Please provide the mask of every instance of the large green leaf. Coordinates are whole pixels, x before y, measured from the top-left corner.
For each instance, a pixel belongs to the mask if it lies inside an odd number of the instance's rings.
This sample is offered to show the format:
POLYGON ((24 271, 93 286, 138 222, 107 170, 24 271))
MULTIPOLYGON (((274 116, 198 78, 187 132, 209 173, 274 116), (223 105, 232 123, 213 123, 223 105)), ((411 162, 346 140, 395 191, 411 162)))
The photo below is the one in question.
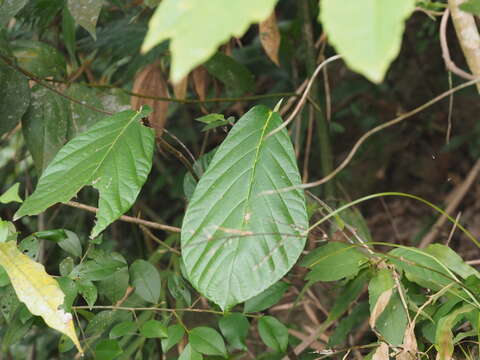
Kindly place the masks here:
POLYGON ((26 142, 28 148, 33 158, 38 173, 40 175, 67 140, 67 132, 69 120, 68 105, 65 99, 62 98, 48 89, 36 85, 32 90, 32 97, 30 106, 22 120, 22 129, 26 142))
POLYGON ((244 115, 232 129, 227 138, 220 146, 207 170, 198 183, 184 219, 181 236, 182 254, 187 276, 195 288, 222 308, 227 309, 258 294, 279 280, 294 265, 303 249, 306 240, 301 231, 308 226, 308 222, 303 192, 298 190, 263 196, 262 192, 301 184, 300 178, 291 142, 285 129, 271 136, 266 135, 282 123, 280 116, 263 106, 257 106, 244 115))
POLYGON ((36 215, 55 203, 68 201, 77 194, 80 189, 86 185, 91 185, 99 190, 99 210, 97 214, 97 221, 90 237, 95 237, 109 225, 131 207, 136 198, 150 171, 154 142, 154 131, 145 127, 139 121, 149 113, 147 109, 137 112, 128 110, 106 118, 99 122, 64 146, 43 173, 35 191, 23 204, 16 214, 16 218, 27 215, 36 215))
POLYGON ((18 72, 0 63, 0 137, 14 128, 21 119, 27 109, 30 102, 30 92, 27 78, 18 72))
POLYGON ((207 60, 215 51, 219 45, 225 42, 232 36, 240 37, 248 28, 251 23, 262 21, 270 15, 277 0, 231 0, 227 2, 223 0, 164 0, 159 5, 149 23, 149 29, 142 47, 142 51, 147 51, 166 39, 171 39, 170 46, 172 54, 172 64, 171 77, 174 82, 178 82, 196 66, 207 60))
POLYGON ((404 27, 404 23, 415 8, 415 0, 346 0, 342 1, 334 0, 321 0, 320 19, 328 35, 329 41, 342 56, 351 69, 362 74, 374 82, 381 82, 390 64, 399 53, 404 27))

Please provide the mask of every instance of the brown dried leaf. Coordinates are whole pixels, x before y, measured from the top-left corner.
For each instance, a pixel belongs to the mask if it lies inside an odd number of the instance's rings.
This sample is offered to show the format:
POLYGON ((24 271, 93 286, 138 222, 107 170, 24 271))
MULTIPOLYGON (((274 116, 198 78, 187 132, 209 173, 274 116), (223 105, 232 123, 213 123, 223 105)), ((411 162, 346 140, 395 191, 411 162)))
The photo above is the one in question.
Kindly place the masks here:
POLYGON ((381 293, 372 311, 369 322, 372 329, 374 329, 376 321, 385 309, 389 302, 393 292, 393 289, 389 289, 381 293))
MULTIPOLYGON (((151 96, 165 97, 169 97, 168 87, 158 63, 154 63, 148 65, 143 68, 136 74, 133 87, 133 93, 151 96)), ((137 110, 144 105, 147 105, 151 107, 153 111, 148 118, 151 125, 155 130, 157 137, 160 137, 163 131, 167 119, 168 103, 167 101, 162 101, 140 97, 132 96, 131 101, 132 108, 137 110)))
POLYGON ((277 24, 275 12, 273 12, 270 16, 259 24, 260 40, 263 47, 266 53, 271 60, 278 66, 280 66, 278 55, 280 44, 281 38, 279 30, 277 24))
POLYGON ((188 76, 187 76, 182 79, 182 80, 175 84, 173 84, 173 89, 175 97, 175 98, 180 99, 182 100, 186 98, 187 89, 188 83, 188 76))
POLYGON ((404 338, 403 347, 402 351, 396 356, 396 360, 415 360, 418 352, 418 348, 416 339, 414 331, 415 324, 413 321, 407 328, 405 332, 404 338))
POLYGON ((372 360, 389 360, 389 347, 387 343, 382 342, 378 348, 376 350, 372 357, 372 360))
POLYGON ((204 101, 206 98, 207 89, 208 81, 208 73, 205 67, 204 66, 200 66, 196 68, 192 71, 193 81, 194 88, 200 100, 204 101))

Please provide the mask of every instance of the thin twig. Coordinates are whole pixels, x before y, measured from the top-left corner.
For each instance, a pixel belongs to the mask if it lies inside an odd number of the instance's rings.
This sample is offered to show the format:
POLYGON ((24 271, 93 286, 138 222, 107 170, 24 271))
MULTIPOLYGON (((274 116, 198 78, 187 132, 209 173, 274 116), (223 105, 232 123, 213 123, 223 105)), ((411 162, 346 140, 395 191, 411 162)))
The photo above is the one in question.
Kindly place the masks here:
POLYGON ((296 186, 288 187, 280 189, 261 192, 260 195, 267 195, 299 189, 305 189, 315 187, 324 184, 332 179, 348 165, 360 147, 369 137, 378 132, 389 127, 397 124, 428 108, 453 93, 480 82, 480 78, 463 83, 441 94, 420 106, 389 121, 374 128, 364 134, 355 144, 347 156, 337 168, 328 175, 314 182, 304 184, 296 186))
POLYGON ((181 255, 180 251, 170 246, 166 243, 153 234, 147 227, 141 224, 140 223, 140 227, 142 231, 143 232, 149 237, 159 244, 160 245, 164 247, 169 251, 178 255, 181 255))
POLYGON ((285 121, 279 126, 268 134, 267 137, 271 136, 280 131, 291 123, 301 110, 305 104, 307 97, 316 77, 324 67, 329 63, 342 58, 342 55, 335 55, 327 59, 318 65, 314 72, 309 80, 305 90, 304 91, 302 96, 297 105, 286 121, 285 121))
MULTIPOLYGON (((181 232, 180 228, 172 226, 149 221, 142 219, 123 215, 118 218, 125 222, 141 225, 145 226, 145 227, 177 233, 181 232)), ((73 207, 94 213, 98 213, 98 208, 87 205, 73 201, 69 201, 62 204, 73 207)))

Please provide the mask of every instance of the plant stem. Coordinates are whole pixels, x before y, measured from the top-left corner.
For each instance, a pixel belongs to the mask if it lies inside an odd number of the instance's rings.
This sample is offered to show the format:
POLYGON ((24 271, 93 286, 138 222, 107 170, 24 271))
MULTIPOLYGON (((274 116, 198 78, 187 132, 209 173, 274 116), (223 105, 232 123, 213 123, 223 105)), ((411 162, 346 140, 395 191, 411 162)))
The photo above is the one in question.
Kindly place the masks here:
MULTIPOLYGON (((329 125, 322 111, 318 108, 314 108, 310 103, 309 107, 311 111, 318 110, 314 113, 317 124, 317 133, 320 150, 320 166, 322 177, 330 174, 333 169, 333 161, 331 149, 329 125)), ((313 27, 311 21, 310 0, 300 0, 300 15, 303 25, 302 29, 305 49, 305 64, 308 76, 311 76, 315 70, 316 66, 315 48, 313 34, 313 27)), ((327 203, 335 199, 335 187, 334 182, 327 182, 322 193, 324 199, 327 203)), ((313 83, 310 95, 313 103, 320 105, 318 81, 313 83)))

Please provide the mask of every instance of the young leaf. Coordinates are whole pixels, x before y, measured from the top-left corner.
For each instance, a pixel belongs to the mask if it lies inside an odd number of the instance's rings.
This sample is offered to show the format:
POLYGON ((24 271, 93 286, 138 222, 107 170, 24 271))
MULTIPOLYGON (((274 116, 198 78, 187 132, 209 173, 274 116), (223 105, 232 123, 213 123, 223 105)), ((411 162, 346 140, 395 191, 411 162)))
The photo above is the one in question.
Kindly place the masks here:
MULTIPOLYGON (((0 70, 0 82, 2 85, 0 88, 0 114, 4 114, 0 123, 0 137, 12 130, 20 121, 25 112, 26 112, 30 102, 30 91, 27 78, 22 74, 6 66, 1 61, 0 70)), ((0 7, 0 24, 1 22, 2 7, 0 7)), ((17 0, 11 0, 12 2, 17 0)))
POLYGON ((190 344, 187 344, 186 346, 179 357, 178 360, 202 360, 203 358, 202 354, 201 354, 194 349, 190 344))
POLYGON ((271 13, 277 0, 230 0, 227 7, 223 0, 211 0, 207 1, 197 0, 164 0, 159 5, 149 23, 149 28, 142 47, 143 52, 148 51, 166 39, 170 39, 170 48, 172 55, 172 63, 171 78, 174 82, 178 82, 194 68, 205 61, 214 53, 218 46, 225 42, 232 36, 240 37, 248 28, 251 23, 262 21, 271 13), (210 26, 212 20, 211 15, 215 13, 215 26, 210 26))
POLYGON ((135 288, 135 292, 143 299, 148 302, 156 304, 158 302, 160 295, 161 282, 159 274, 156 268, 150 263, 144 260, 136 260, 130 267, 130 275, 132 283, 135 288))
POLYGON ((259 319, 258 328, 260 336, 263 342, 269 347, 279 352, 285 352, 287 348, 288 344, 288 328, 275 318, 271 316, 265 316, 259 319))
POLYGON ((207 355, 217 355, 222 356, 226 358, 227 354, 225 344, 223 339, 219 333, 215 330, 211 328, 207 327, 198 327, 191 330, 189 334, 189 342, 194 349, 200 353, 207 355))
POLYGON ((93 1, 89 0, 68 0, 68 8, 76 23, 78 24, 88 31, 92 37, 96 40, 96 34, 95 29, 101 9, 103 4, 103 0, 97 0, 93 1))
POLYGON ((313 281, 334 281, 345 277, 349 277, 357 274, 361 266, 367 259, 366 255, 359 251, 356 246, 349 244, 338 242, 328 242, 328 243, 316 249, 310 253, 302 260, 301 265, 310 268, 311 272, 307 275, 306 279, 313 281))
POLYGON ((219 322, 219 326, 222 333, 227 340, 230 345, 237 349, 246 350, 245 340, 247 336, 250 325, 246 317, 239 313, 232 313, 221 318, 219 322))
POLYGON ((41 316, 49 327, 55 329, 71 338, 80 352, 83 352, 75 332, 72 315, 59 308, 64 302, 64 294, 61 290, 57 282, 49 275, 45 271, 44 267, 40 264, 35 262, 18 250, 15 242, 11 241, 10 242, 0 243, 0 265, 5 269, 9 276, 11 282, 20 301, 24 303, 32 314, 41 316))
POLYGON ((266 309, 276 304, 282 297, 287 289, 288 289, 289 285, 282 281, 279 281, 261 293, 250 299, 245 302, 244 311, 245 313, 258 312, 266 309))
POLYGON ((182 339, 185 333, 185 332, 184 328, 180 325, 177 324, 170 326, 167 329, 167 337, 161 339, 162 350, 164 354, 165 353, 167 352, 182 339))
POLYGON ((142 324, 140 328, 140 332, 144 337, 149 338, 167 338, 168 336, 167 329, 165 325, 161 322, 157 320, 151 319, 153 320, 149 320, 142 324))
POLYGON ((372 81, 378 83, 382 81, 390 64, 398 54, 401 44, 405 21, 415 9, 415 0, 347 0, 343 1, 331 0, 321 0, 320 19, 331 43, 344 58, 350 68, 362 74, 372 81))
POLYGON ((26 215, 36 215, 55 203, 67 201, 74 197, 83 186, 91 185, 98 189, 100 194, 97 222, 91 233, 91 238, 95 237, 109 225, 131 207, 137 196, 150 171, 153 151, 154 136, 152 130, 141 125, 139 120, 148 114, 148 110, 136 111, 125 111, 104 119, 65 145, 49 165, 42 175, 34 193, 24 201, 22 206, 15 215, 16 219, 26 215))
POLYGON ((195 288, 222 308, 227 309, 260 293, 279 280, 296 262, 305 244, 305 237, 301 231, 308 227, 308 222, 303 191, 297 190, 266 195, 262 192, 301 184, 292 144, 285 130, 267 137, 269 133, 282 123, 280 116, 263 106, 256 106, 241 118, 231 130, 226 140, 221 144, 207 170, 198 183, 184 218, 181 236, 182 254, 187 276, 195 288))

